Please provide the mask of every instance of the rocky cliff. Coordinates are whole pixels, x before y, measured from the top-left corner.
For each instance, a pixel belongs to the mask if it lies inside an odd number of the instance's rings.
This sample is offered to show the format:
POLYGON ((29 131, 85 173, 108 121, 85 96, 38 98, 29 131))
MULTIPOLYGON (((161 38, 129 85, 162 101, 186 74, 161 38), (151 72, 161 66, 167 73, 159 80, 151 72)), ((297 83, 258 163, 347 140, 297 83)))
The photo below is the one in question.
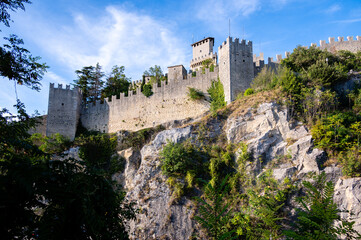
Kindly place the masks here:
POLYGON ((136 202, 140 211, 136 221, 130 224, 131 239, 189 239, 199 227, 193 219, 195 208, 191 199, 184 197, 175 202, 172 196, 172 191, 166 183, 167 179, 162 173, 160 166, 161 162, 159 153, 168 140, 176 143, 188 140, 195 142, 200 137, 199 122, 203 122, 207 126, 207 130, 203 134, 210 138, 225 136, 228 142, 237 143, 244 142, 248 147, 248 151, 255 161, 246 168, 249 174, 257 175, 266 169, 272 168, 274 178, 281 181, 286 177, 298 181, 305 180, 310 172, 319 173, 324 170, 328 179, 335 183, 335 193, 334 198, 340 210, 349 210, 342 213, 342 217, 356 222, 354 228, 361 233, 361 178, 343 179, 340 167, 327 163, 327 156, 325 152, 314 147, 312 137, 307 128, 300 123, 290 120, 287 109, 275 100, 270 100, 260 104, 255 104, 255 99, 247 99, 242 103, 238 102, 228 107, 223 116, 203 118, 196 122, 182 127, 165 130, 157 134, 155 138, 139 150, 127 149, 118 152, 126 159, 125 173, 114 175, 115 179, 123 184, 127 192, 127 199, 136 202))

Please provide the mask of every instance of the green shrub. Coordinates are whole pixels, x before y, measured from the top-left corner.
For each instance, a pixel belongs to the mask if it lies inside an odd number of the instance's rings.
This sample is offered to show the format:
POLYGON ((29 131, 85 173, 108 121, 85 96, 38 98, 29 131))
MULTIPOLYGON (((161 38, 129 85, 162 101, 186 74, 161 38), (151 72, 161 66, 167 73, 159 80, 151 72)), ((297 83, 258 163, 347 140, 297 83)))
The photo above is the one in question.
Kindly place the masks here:
POLYGON ((187 142, 183 143, 178 143, 168 142, 164 147, 161 153, 162 161, 161 168, 164 175, 169 176, 173 176, 182 177, 186 176, 187 172, 190 171, 195 174, 199 177, 204 176, 204 168, 203 164, 208 160, 208 155, 197 149, 191 144, 187 142))
POLYGON ((276 79, 276 75, 274 71, 271 68, 265 67, 256 75, 251 84, 251 87, 257 90, 268 90, 274 88, 277 82, 276 79))
POLYGON ((188 87, 188 97, 192 100, 200 100, 205 98, 205 96, 203 92, 199 90, 194 88, 188 87))
POLYGON ((244 92, 244 96, 246 96, 254 94, 254 89, 250 88, 246 89, 246 91, 244 92))
POLYGON ((49 137, 45 136, 43 136, 39 133, 34 133, 30 138, 31 141, 35 144, 39 146, 39 149, 46 153, 52 154, 61 153, 68 149, 71 145, 71 141, 67 138, 60 134, 59 133, 53 134, 49 137))
POLYGON ((224 91, 223 85, 219 79, 216 81, 212 81, 211 87, 207 90, 210 96, 211 100, 211 111, 214 115, 215 114, 217 110, 225 106, 226 106, 224 91))
POLYGON ((165 130, 165 126, 159 125, 154 128, 146 128, 135 132, 131 132, 124 138, 122 140, 118 145, 117 149, 120 150, 126 149, 131 147, 136 150, 140 150, 144 145, 145 144, 151 140, 153 136, 159 132, 165 130))
POLYGON ((361 175, 361 149, 358 147, 354 146, 344 151, 340 152, 338 156, 338 158, 340 161, 342 165, 342 171, 345 176, 350 177, 360 177, 361 175))
POLYGON ((147 97, 151 97, 149 96, 153 95, 152 89, 152 85, 149 83, 143 85, 143 89, 142 93, 147 97))
POLYGON ((196 77, 196 71, 192 71, 192 77, 196 77))
POLYGON ((85 137, 79 137, 75 142, 80 146, 79 151, 79 157, 85 161, 89 167, 103 171, 107 172, 110 174, 115 173, 114 171, 122 170, 124 163, 124 159, 120 159, 116 154, 117 136, 112 137, 106 134, 100 134, 98 135, 93 135, 85 137))
POLYGON ((320 120, 313 126, 311 130, 312 136, 314 138, 315 146, 326 150, 337 151, 342 151, 346 149, 354 140, 353 136, 354 136, 352 129, 349 127, 357 121, 357 117, 351 112, 344 113, 338 113, 330 115, 327 117, 320 120))
POLYGON ((213 63, 210 65, 209 71, 212 72, 214 72, 214 69, 215 67, 213 63))

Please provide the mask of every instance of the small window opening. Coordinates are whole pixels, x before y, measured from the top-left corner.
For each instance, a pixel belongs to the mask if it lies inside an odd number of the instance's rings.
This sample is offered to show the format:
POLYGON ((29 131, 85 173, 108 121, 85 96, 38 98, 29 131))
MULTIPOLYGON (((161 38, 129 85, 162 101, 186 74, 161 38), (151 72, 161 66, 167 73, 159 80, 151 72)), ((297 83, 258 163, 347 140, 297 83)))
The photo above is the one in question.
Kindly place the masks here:
POLYGON ((64 103, 62 103, 62 106, 64 106, 64 103))
POLYGON ((245 60, 242 61, 245 62, 245 60))

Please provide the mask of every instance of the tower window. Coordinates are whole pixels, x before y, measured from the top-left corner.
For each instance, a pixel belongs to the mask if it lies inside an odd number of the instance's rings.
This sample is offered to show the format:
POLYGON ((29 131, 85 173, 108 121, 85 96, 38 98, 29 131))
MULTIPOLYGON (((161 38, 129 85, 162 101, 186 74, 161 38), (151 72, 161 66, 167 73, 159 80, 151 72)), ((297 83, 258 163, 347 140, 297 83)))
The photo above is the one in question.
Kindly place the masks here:
POLYGON ((245 62, 245 60, 242 61, 245 62))
POLYGON ((62 103, 62 106, 64 106, 64 103, 62 103))

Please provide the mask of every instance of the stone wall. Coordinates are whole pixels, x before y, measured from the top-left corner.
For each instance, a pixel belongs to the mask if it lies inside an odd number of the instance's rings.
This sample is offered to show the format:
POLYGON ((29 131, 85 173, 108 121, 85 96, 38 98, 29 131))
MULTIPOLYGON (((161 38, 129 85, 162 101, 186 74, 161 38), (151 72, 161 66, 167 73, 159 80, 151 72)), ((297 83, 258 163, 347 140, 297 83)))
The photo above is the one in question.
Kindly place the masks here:
POLYGON ((53 84, 50 84, 49 94, 48 113, 47 120, 46 135, 49 136, 56 133, 60 133, 71 140, 75 139, 75 134, 78 122, 80 112, 81 94, 79 88, 70 89, 70 85, 66 85, 65 90, 60 83, 56 89, 53 84))
POLYGON ((192 77, 189 73, 186 79, 169 80, 168 84, 163 83, 159 88, 156 83, 153 86, 153 95, 149 97, 144 96, 138 87, 136 94, 129 93, 127 97, 121 94, 119 100, 114 95, 110 101, 106 100, 102 105, 99 101, 94 105, 84 106, 81 113, 81 121, 84 127, 90 130, 95 130, 112 133, 121 130, 129 130, 134 131, 149 127, 153 127, 160 124, 170 121, 196 117, 204 113, 209 110, 209 103, 203 100, 199 101, 191 101, 187 95, 188 91, 188 87, 196 88, 206 93, 211 84, 211 80, 217 80, 218 74, 217 66, 213 72, 209 72, 209 69, 205 69, 205 74, 202 74, 201 71, 196 72, 196 77, 192 77))
MULTIPOLYGON (((329 51, 334 53, 340 50, 347 50, 353 52, 361 51, 361 37, 357 36, 354 40, 352 36, 348 36, 346 41, 343 37, 338 37, 338 42, 337 40, 336 42, 334 37, 329 37, 329 41, 327 44, 325 40, 321 40, 319 48, 323 50, 326 49, 329 51)), ((314 43, 310 45, 312 46, 316 46, 318 45, 314 43)))

